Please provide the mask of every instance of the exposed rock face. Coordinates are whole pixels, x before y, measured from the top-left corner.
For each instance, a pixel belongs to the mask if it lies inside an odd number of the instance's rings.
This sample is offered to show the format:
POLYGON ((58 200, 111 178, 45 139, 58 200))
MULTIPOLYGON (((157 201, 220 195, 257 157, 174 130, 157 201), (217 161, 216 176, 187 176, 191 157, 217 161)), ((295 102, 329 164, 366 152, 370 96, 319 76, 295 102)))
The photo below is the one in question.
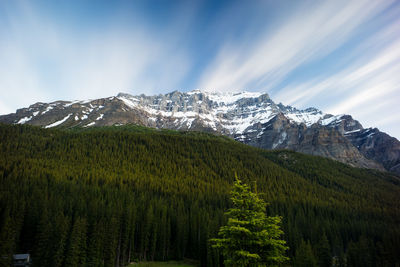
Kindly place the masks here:
POLYGON ((388 170, 396 173, 400 173, 400 142, 395 138, 391 137, 385 133, 381 132, 376 128, 363 129, 359 131, 348 134, 346 136, 357 149, 367 158, 379 162, 388 170))
POLYGON ((259 137, 252 135, 245 138, 243 142, 250 145, 270 149, 289 149, 308 154, 321 156, 331 158, 354 166, 379 169, 383 170, 382 166, 376 162, 365 158, 362 154, 350 141, 334 128, 322 127, 318 124, 314 124, 307 128, 304 124, 297 125, 292 123, 283 115, 278 115, 263 127, 263 132, 259 137))
POLYGON ((249 145, 269 149, 289 149, 309 154, 327 157, 359 167, 372 168, 400 173, 400 141, 376 129, 364 129, 361 124, 349 115, 341 115, 335 116, 324 113, 314 108, 299 110, 293 107, 274 103, 267 94, 246 92, 221 94, 215 93, 207 93, 196 90, 185 93, 175 91, 164 95, 150 96, 141 95, 135 96, 121 93, 114 97, 93 100, 69 102, 65 101, 58 101, 50 103, 36 103, 27 108, 20 109, 14 114, 0 116, 0 122, 13 124, 24 123, 46 127, 81 127, 117 125, 132 123, 149 127, 182 130, 192 130, 212 132, 228 136, 249 145))

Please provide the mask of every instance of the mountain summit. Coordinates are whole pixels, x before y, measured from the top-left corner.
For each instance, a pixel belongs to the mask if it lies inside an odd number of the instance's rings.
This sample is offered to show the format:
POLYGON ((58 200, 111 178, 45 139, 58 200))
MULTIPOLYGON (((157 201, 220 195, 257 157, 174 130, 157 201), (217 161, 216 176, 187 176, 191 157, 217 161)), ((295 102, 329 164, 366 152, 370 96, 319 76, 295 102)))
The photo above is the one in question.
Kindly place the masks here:
POLYGON ((246 144, 267 149, 288 149, 309 154, 327 157, 358 167, 371 168, 391 171, 400 174, 400 141, 374 128, 364 129, 361 124, 349 115, 336 115, 326 114, 315 108, 309 108, 302 110, 276 103, 265 93, 251 92, 229 93, 214 93, 196 90, 184 93, 176 91, 162 95, 149 96, 143 95, 134 96, 126 93, 120 93, 116 96, 92 100, 78 101, 57 101, 49 103, 37 103, 26 108, 18 109, 16 113, 0 116, 0 122, 15 124, 28 124, 41 126, 46 128, 59 127, 84 127, 135 124, 156 128, 203 131, 216 133, 224 135, 246 144))

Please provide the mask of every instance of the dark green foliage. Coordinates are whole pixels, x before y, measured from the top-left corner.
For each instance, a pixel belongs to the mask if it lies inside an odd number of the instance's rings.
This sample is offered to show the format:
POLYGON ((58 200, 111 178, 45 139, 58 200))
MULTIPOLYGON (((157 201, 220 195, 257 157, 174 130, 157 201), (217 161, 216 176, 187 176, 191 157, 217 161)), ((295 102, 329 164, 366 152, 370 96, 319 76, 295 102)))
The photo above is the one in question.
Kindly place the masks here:
POLYGON ((314 255, 313 251, 311 247, 310 242, 306 242, 302 239, 301 242, 298 248, 297 248, 294 260, 294 266, 297 267, 317 267, 317 261, 314 255))
POLYGON ((332 254, 330 248, 329 242, 325 233, 323 233, 323 234, 320 238, 320 239, 315 248, 316 252, 317 260, 319 266, 326 266, 328 267, 332 265, 332 254))
POLYGON ((202 133, 162 131, 134 126, 102 128, 62 130, 44 129, 28 126, 0 125, 0 265, 9 265, 13 253, 31 253, 35 266, 120 266, 137 259, 169 260, 187 258, 199 259, 202 266, 220 266, 222 257, 206 241, 215 236, 221 226, 227 223, 223 212, 231 207, 229 193, 236 172, 248 184, 257 183, 257 190, 269 204, 266 214, 283 216, 282 227, 289 248, 288 256, 293 259, 302 240, 310 240, 310 244, 315 251, 321 242, 322 233, 326 234, 332 257, 347 256, 347 262, 364 259, 366 266, 393 266, 400 263, 400 205, 400 185, 398 177, 386 173, 354 168, 331 160, 285 151, 270 152, 246 146, 226 138, 202 133))
POLYGON ((251 192, 249 186, 242 183, 237 177, 230 195, 234 206, 227 211, 228 220, 227 225, 221 227, 218 234, 219 238, 211 239, 214 248, 221 250, 225 258, 224 262, 226 266, 276 266, 290 259, 285 256, 285 252, 288 248, 285 241, 280 239, 283 233, 279 225, 281 221, 281 217, 270 217, 266 216, 266 208, 267 204, 255 193, 251 192))
MULTIPOLYGON (((66 252, 65 263, 66 266, 81 266, 85 264, 86 260, 86 224, 86 220, 78 217, 74 220, 73 226, 70 232, 69 237, 68 247, 66 252)), ((111 248, 114 250, 115 247, 111 248)), ((114 261, 114 256, 113 259, 114 261)))
POLYGON ((0 235, 0 266, 9 266, 12 262, 12 255, 16 248, 17 243, 20 229, 20 225, 21 217, 16 211, 12 212, 6 208, 3 208, 2 216, 1 220, 0 235))
MULTIPOLYGON (((68 234, 70 223, 68 218, 61 212, 59 212, 59 213, 55 215, 54 222, 54 226, 52 234, 52 239, 51 243, 53 244, 52 250, 51 248, 52 253, 54 253, 52 266, 57 267, 61 267, 63 263, 64 259, 64 254, 66 247, 68 234)), ((82 248, 82 252, 84 252, 86 248, 82 248)), ((86 238, 85 236, 81 238, 86 238)))
POLYGON ((374 248, 373 250, 372 245, 370 242, 366 237, 362 236, 361 236, 358 242, 350 242, 349 245, 347 252, 347 266, 352 267, 369 267, 374 266, 372 255, 376 254, 375 253, 374 248))

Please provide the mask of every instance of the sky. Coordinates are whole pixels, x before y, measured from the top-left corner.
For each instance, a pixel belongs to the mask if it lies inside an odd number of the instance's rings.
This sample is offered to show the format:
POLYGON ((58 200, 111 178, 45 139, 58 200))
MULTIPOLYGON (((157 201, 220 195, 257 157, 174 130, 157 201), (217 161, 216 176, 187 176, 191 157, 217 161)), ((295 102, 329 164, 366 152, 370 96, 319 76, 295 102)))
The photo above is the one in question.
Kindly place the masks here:
POLYGON ((354 0, 298 1, 240 0, 220 1, 136 0, 128 1, 76 0, 61 1, 51 0, 0 0, 0 114, 7 114, 37 102, 47 102, 61 100, 93 99, 115 95, 121 92, 152 95, 178 90, 184 92, 196 89, 219 92, 251 91, 268 93, 275 102, 300 108, 315 107, 326 113, 337 114, 350 114, 366 127, 376 127, 400 140, 400 0, 354 0))

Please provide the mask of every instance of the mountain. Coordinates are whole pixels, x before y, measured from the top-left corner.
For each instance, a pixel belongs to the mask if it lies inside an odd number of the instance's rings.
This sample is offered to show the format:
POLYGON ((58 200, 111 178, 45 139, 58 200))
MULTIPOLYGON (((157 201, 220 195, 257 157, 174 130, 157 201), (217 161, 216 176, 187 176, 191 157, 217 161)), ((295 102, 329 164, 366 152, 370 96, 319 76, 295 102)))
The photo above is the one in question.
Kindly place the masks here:
POLYGON ((196 90, 185 93, 176 91, 163 95, 150 96, 142 95, 134 96, 127 94, 121 93, 116 96, 100 99, 80 101, 58 101, 50 103, 37 103, 25 108, 19 109, 16 113, 0 116, 0 122, 15 124, 28 124, 42 126, 46 128, 59 127, 84 127, 135 124, 154 128, 210 132, 224 135, 249 145, 267 149, 288 149, 308 154, 328 157, 358 167, 386 170, 400 174, 400 141, 374 128, 364 129, 361 124, 349 115, 336 115, 326 114, 315 108, 310 108, 302 110, 276 103, 265 93, 246 92, 236 93, 214 93, 196 90))

